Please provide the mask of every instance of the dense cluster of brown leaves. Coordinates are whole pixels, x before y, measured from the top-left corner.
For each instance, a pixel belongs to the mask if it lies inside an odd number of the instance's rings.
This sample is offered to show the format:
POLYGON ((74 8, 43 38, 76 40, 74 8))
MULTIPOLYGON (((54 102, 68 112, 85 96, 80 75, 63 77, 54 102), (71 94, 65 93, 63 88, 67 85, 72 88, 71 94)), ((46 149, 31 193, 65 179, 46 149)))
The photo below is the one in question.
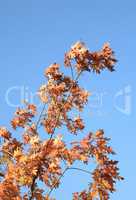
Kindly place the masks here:
POLYGON ((83 43, 77 42, 65 56, 64 62, 66 67, 70 67, 73 73, 73 64, 76 69, 76 77, 74 78, 72 72, 72 77, 67 76, 62 73, 58 64, 54 63, 45 70, 45 76, 48 80, 46 85, 42 85, 38 92, 40 99, 43 104, 43 108, 39 116, 36 105, 26 103, 25 108, 18 108, 11 122, 12 129, 15 130, 22 127, 22 139, 14 138, 12 133, 4 127, 0 127, 0 136, 2 138, 2 144, 0 148, 0 162, 1 168, 0 177, 0 200, 30 200, 34 199, 39 200, 54 200, 50 197, 53 190, 60 186, 61 181, 66 171, 74 169, 89 173, 92 178, 88 180, 89 184, 89 188, 81 192, 75 192, 73 195, 73 200, 93 200, 97 198, 101 200, 108 200, 110 193, 115 191, 115 184, 117 180, 123 179, 119 174, 119 170, 117 166, 118 162, 110 159, 110 155, 114 153, 112 149, 108 144, 109 139, 104 136, 103 130, 99 130, 95 133, 90 133, 84 136, 82 140, 78 141, 71 141, 69 145, 63 140, 63 136, 58 128, 66 127, 69 133, 76 135, 86 127, 83 120, 79 115, 75 117, 70 115, 70 112, 75 108, 80 114, 88 101, 89 92, 80 87, 78 81, 79 78, 84 71, 94 71, 99 74, 105 67, 111 71, 114 69, 115 59, 112 51, 108 44, 104 45, 101 51, 95 52, 90 52, 83 43), (75 167, 75 162, 78 161, 86 165, 90 163, 94 159, 97 167, 93 171, 89 171, 75 167), (41 126, 45 131, 45 139, 41 139, 40 128, 41 126), (45 187, 41 189, 39 183, 44 182, 45 187))
POLYGON ((105 43, 102 49, 103 50, 101 50, 97 52, 90 52, 83 43, 79 42, 77 42, 70 50, 69 52, 65 54, 65 65, 67 66, 71 66, 71 61, 74 60, 75 60, 75 66, 78 72, 79 71, 84 70, 89 71, 93 70, 94 72, 99 73, 100 73, 102 69, 106 68, 113 72, 114 68, 114 65, 116 61, 116 60, 114 57, 114 53, 111 48, 110 48, 108 43, 105 43))

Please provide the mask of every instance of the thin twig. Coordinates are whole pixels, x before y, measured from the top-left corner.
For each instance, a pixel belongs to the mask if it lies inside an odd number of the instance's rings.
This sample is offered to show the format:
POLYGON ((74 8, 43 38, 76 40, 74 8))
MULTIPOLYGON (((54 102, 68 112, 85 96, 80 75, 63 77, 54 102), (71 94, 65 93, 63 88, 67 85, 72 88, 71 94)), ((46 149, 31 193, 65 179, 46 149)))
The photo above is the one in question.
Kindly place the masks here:
POLYGON ((87 170, 82 169, 77 167, 70 167, 69 170, 77 170, 87 173, 87 174, 91 174, 91 172, 87 170))
POLYGON ((74 80, 74 75, 72 66, 70 66, 72 79, 74 80))
POLYGON ((48 191, 47 197, 49 197, 52 192, 57 184, 58 184, 61 179, 69 168, 68 167, 66 168, 65 169, 61 175, 53 186, 49 192, 48 191))
POLYGON ((77 167, 66 167, 62 174, 61 175, 53 186, 49 192, 48 191, 47 197, 49 197, 55 188, 55 187, 59 182, 62 178, 66 172, 66 171, 71 170, 76 170, 81 171, 90 175, 91 175, 91 172, 87 170, 82 169, 77 167))
POLYGON ((13 155, 8 151, 4 149, 0 149, 1 152, 3 152, 7 154, 12 158, 13 158, 13 155))
POLYGON ((45 109, 46 103, 44 103, 43 107, 38 120, 36 124, 36 131, 41 120, 41 118, 45 109))

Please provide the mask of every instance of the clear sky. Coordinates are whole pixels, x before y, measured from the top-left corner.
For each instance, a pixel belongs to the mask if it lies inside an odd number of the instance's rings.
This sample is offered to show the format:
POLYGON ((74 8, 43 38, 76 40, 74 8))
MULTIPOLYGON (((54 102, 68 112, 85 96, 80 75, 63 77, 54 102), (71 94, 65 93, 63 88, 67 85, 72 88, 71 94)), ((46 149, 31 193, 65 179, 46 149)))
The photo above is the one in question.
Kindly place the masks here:
MULTIPOLYGON (((89 118, 87 125, 91 130, 95 130, 99 128, 104 128, 107 136, 112 138, 112 145, 118 154, 116 157, 120 162, 121 175, 125 176, 125 181, 118 184, 117 189, 119 190, 110 198, 113 200, 122 200, 135 199, 136 159, 136 140, 135 125, 136 121, 135 104, 135 85, 134 85, 136 69, 135 65, 136 31, 136 1, 132 0, 116 0, 112 1, 106 0, 101 1, 99 0, 91 1, 93 0, 68 0, 70 1, 62 0, 55 1, 41 0, 0 0, 0 79, 0 125, 7 125, 15 109, 12 104, 16 104, 20 103, 21 89, 25 85, 26 93, 35 92, 44 80, 43 75, 44 68, 53 62, 58 62, 63 63, 63 56, 65 51, 77 40, 83 40, 91 50, 98 50, 107 40, 115 51, 118 61, 115 73, 111 73, 104 71, 99 77, 92 73, 82 77, 81 83, 92 92, 92 96, 89 101, 89 109, 85 111, 89 118)), ((65 176, 62 186, 56 191, 56 195, 59 200, 71 200, 71 192, 84 189, 88 182, 89 177, 83 175, 75 175, 75 171, 65 176)))

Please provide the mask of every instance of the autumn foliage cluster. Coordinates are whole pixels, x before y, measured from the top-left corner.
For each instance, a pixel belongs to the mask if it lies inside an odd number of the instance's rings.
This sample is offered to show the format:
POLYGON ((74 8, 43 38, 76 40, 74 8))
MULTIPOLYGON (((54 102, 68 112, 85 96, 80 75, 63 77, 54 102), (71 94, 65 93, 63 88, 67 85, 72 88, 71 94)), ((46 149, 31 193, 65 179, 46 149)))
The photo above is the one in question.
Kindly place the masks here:
MULTIPOLYGON (((34 199, 39 200, 53 200, 52 193, 56 188, 60 187, 64 174, 70 170, 77 170, 83 173, 88 173, 91 180, 87 180, 88 188, 83 191, 73 193, 73 200, 96 200, 94 199, 107 200, 110 198, 110 193, 115 192, 115 185, 117 180, 122 180, 123 178, 119 175, 118 162, 111 159, 111 155, 115 153, 109 145, 109 138, 106 138, 103 130, 99 130, 94 133, 90 132, 85 134, 80 141, 76 141, 76 136, 81 132, 85 131, 85 124, 80 114, 87 105, 89 94, 85 89, 80 87, 79 80, 83 73, 87 72, 91 73, 94 72, 98 74, 103 70, 107 69, 110 71, 114 71, 114 67, 116 60, 113 52, 108 43, 105 44, 99 52, 92 52, 81 42, 76 42, 65 55, 64 62, 64 66, 68 68, 71 72, 71 76, 66 75, 60 71, 60 65, 55 63, 46 68, 45 72, 45 76, 47 83, 42 85, 38 92, 39 97, 42 104, 42 108, 40 112, 36 105, 25 102, 24 107, 17 109, 11 122, 12 127, 10 132, 6 127, 0 127, 1 146, 0 147, 0 200, 30 200, 34 199), (63 127, 67 130, 68 134, 73 134, 73 139, 69 144, 64 139, 63 133, 60 132, 63 127), (92 171, 87 170, 85 167, 93 161, 96 165, 95 169, 92 171), (84 164, 84 169, 78 168, 77 161, 84 164), (76 117, 70 114, 73 109, 79 113, 76 117)), ((62 199, 60 193, 60 199, 62 199)))

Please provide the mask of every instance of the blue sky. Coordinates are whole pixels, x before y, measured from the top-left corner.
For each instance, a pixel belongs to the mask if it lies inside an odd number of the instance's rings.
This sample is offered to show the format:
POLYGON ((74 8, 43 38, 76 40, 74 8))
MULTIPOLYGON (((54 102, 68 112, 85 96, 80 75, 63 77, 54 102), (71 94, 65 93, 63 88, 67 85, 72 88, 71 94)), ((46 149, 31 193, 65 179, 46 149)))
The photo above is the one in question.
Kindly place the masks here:
MULTIPOLYGON (((135 55, 136 39, 135 41, 136 29, 135 25, 136 19, 136 2, 133 0, 126 1, 120 0, 108 1, 110 0, 97 1, 87 0, 83 1, 79 0, 70 1, 60 0, 56 1, 34 0, 25 0, 21 1, 15 0, 0 0, 0 67, 1 71, 0 76, 0 125, 7 125, 16 107, 10 106, 8 100, 13 104, 20 104, 20 88, 25 87, 28 94, 32 91, 34 93, 38 89, 40 84, 44 82, 43 73, 44 69, 50 64, 54 62, 63 63, 63 57, 64 53, 75 41, 80 40, 84 41, 91 50, 95 50, 100 49, 104 42, 108 40, 115 51, 118 62, 116 66, 116 72, 112 73, 105 71, 99 76, 93 74, 89 74, 82 76, 81 84, 92 92, 89 103, 89 107, 86 113, 89 117, 87 125, 91 130, 95 130, 99 128, 104 128, 107 136, 112 138, 112 145, 118 154, 116 157, 120 162, 121 174, 125 177, 125 181, 117 185, 117 192, 110 198, 113 200, 126 200, 135 198, 136 161, 135 154, 136 137, 135 130, 135 85, 134 85, 136 69, 135 68, 135 55)), ((74 171, 69 175, 67 174, 60 189, 55 192, 58 199, 63 200, 67 200, 71 199, 71 192, 82 189, 87 185, 88 177, 83 175, 75 175, 74 171)))

